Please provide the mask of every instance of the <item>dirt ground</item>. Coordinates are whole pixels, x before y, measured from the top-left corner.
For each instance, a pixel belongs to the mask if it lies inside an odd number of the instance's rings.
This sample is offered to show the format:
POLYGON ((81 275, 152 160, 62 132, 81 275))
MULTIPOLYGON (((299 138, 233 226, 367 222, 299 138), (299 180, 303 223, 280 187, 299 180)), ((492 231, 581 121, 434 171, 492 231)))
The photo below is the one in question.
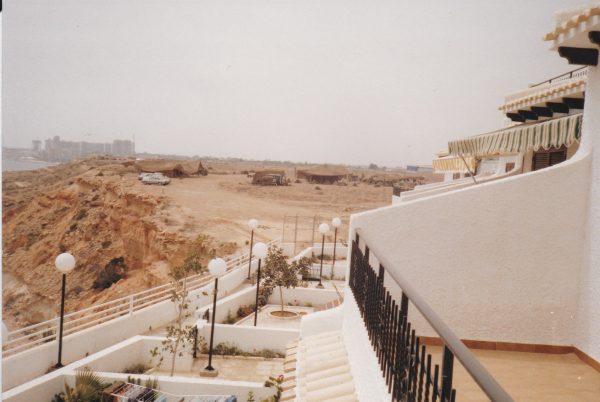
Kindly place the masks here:
POLYGON ((167 186, 147 186, 130 177, 126 178, 136 190, 143 194, 167 197, 170 201, 168 205, 169 216, 180 226, 182 220, 187 224, 186 229, 209 235, 221 241, 235 242, 241 246, 249 239, 248 219, 257 218, 260 225, 254 238, 264 241, 281 238, 283 215, 313 216, 318 215, 330 221, 333 217, 338 216, 342 219, 343 225, 339 232, 342 238, 346 238, 347 226, 350 214, 390 204, 392 192, 391 188, 378 188, 364 184, 358 184, 357 186, 317 185, 306 183, 293 183, 289 186, 260 186, 252 185, 246 175, 210 175, 206 177, 175 179, 167 186))
MULTIPOLYGON (((294 165, 286 164, 283 168, 292 181, 289 186, 255 186, 243 171, 271 167, 264 163, 207 161, 209 175, 202 177, 174 178, 168 186, 145 185, 138 180, 138 173, 127 160, 95 157, 34 171, 6 172, 3 176, 3 318, 10 329, 50 319, 57 314, 60 291, 60 276, 54 268, 54 259, 60 252, 69 251, 77 258, 77 267, 69 276, 69 288, 67 292, 67 312, 128 295, 167 282, 170 267, 181 263, 190 252, 199 252, 203 265, 215 254, 224 257, 247 250, 249 242, 248 219, 256 218, 260 225, 255 234, 255 240, 268 241, 282 237, 284 215, 310 217, 318 214, 320 221, 330 222, 333 217, 339 216, 343 223, 338 238, 347 239, 349 217, 353 213, 387 205, 391 202, 392 188, 363 182, 325 185, 294 181, 294 165), (93 285, 114 259, 123 258, 125 268, 120 278, 106 289, 93 285)), ((357 172, 364 178, 368 172, 357 172)))

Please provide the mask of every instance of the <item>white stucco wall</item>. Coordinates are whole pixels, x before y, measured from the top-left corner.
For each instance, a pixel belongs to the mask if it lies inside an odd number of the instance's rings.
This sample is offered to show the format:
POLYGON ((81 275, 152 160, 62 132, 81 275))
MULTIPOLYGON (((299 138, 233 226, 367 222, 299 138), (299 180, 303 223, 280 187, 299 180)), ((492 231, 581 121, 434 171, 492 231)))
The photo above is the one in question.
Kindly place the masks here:
MULTIPOLYGON (((213 343, 215 346, 220 343, 225 342, 237 345, 241 349, 248 352, 257 351, 263 349, 268 349, 284 353, 287 344, 299 338, 300 330, 293 329, 257 327, 240 325, 215 324, 215 338, 213 343)), ((207 343, 210 341, 210 335, 211 327, 210 322, 200 328, 199 333, 207 343)))
MULTIPOLYGON (((135 336, 53 372, 42 376, 12 389, 2 394, 2 401, 17 402, 50 401, 53 396, 64 389, 65 380, 73 386, 73 376, 78 368, 89 367, 107 381, 126 380, 128 375, 121 372, 126 368, 138 363, 148 363, 152 360, 150 350, 161 345, 163 338, 150 336, 135 336)), ((227 395, 233 394, 238 396, 238 400, 245 401, 248 391, 252 390, 257 397, 265 398, 272 394, 272 389, 265 388, 262 383, 258 383, 239 381, 230 381, 217 378, 213 379, 182 377, 150 376, 139 375, 133 377, 144 379, 150 377, 157 378, 159 382, 159 388, 163 391, 180 395, 184 394, 227 395)), ((285 332, 290 332, 297 338, 299 331, 295 331, 275 329, 257 329, 256 333, 261 333, 263 337, 274 336, 275 342, 284 343, 282 337, 291 336, 285 332)), ((183 357, 177 357, 175 369, 183 371, 191 370, 193 361, 191 355, 185 353, 183 357)), ((240 336, 248 335, 248 328, 241 330, 240 336)))
POLYGON ((343 304, 335 308, 312 313, 302 317, 301 322, 300 337, 304 338, 326 332, 329 332, 342 329, 343 319, 343 304))
POLYGON ((583 126, 582 141, 578 154, 585 154, 590 153, 593 160, 591 168, 590 188, 587 207, 588 213, 586 224, 585 257, 582 268, 580 285, 581 291, 577 315, 578 319, 576 346, 596 360, 600 362, 600 68, 591 66, 588 69, 588 81, 586 89, 585 108, 583 118, 583 126))
POLYGON ((374 352, 356 302, 350 288, 346 288, 345 297, 343 305, 343 322, 342 331, 355 388, 358 399, 362 402, 381 402, 391 400, 387 392, 387 388, 379 366, 377 358, 374 352))
MULTIPOLYGON (((66 336, 63 341, 63 363, 68 364, 133 336, 144 333, 151 328, 156 328, 171 322, 176 316, 176 308, 170 300, 166 300, 136 311, 132 314, 123 316, 66 336)), ((57 360, 57 342, 53 341, 3 359, 2 364, 3 390, 9 389, 44 374, 57 360)), ((241 292, 235 296, 231 294, 239 285, 243 283, 247 275, 247 266, 243 266, 222 277, 219 282, 219 297, 230 295, 217 302, 222 308, 217 308, 217 320, 224 320, 231 305, 237 310, 239 305, 253 303, 254 299, 251 291, 241 292)), ((212 306, 212 291, 215 283, 210 284, 190 292, 189 297, 191 309, 198 308, 201 312, 212 306)), ((253 271, 256 267, 256 262, 253 262, 253 271)))
MULTIPOLYGON (((358 228, 385 253, 394 266, 385 269, 400 271, 461 338, 500 341, 565 345, 573 344, 573 331, 579 293, 579 277, 583 248, 583 227, 585 223, 589 158, 580 158, 546 169, 465 188, 356 215, 351 219, 351 231, 358 228)), ((428 325, 416 325, 427 332, 428 325)))

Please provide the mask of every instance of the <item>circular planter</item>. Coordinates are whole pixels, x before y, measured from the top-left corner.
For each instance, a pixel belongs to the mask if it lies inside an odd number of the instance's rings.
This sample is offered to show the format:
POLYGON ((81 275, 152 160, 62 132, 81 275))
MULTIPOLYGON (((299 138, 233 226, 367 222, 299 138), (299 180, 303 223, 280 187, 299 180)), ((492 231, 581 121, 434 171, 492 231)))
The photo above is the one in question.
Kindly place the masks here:
POLYGON ((296 319, 300 317, 300 314, 296 312, 285 310, 283 312, 280 310, 269 311, 269 316, 278 319, 287 320, 291 320, 296 319))

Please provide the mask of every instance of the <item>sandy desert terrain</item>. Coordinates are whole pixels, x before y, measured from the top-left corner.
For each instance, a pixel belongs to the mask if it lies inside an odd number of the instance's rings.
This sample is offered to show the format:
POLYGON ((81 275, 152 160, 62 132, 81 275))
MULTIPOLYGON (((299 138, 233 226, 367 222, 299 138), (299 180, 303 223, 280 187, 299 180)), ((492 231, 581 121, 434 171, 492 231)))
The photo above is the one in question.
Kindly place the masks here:
MULTIPOLYGON (((336 215, 344 221, 338 237, 346 239, 349 214, 390 204, 392 188, 360 183, 344 185, 317 185, 304 182, 293 182, 288 186, 255 186, 243 171, 263 167, 250 163, 208 162, 209 175, 202 177, 174 178, 168 186, 153 186, 141 184, 136 170, 119 159, 91 158, 36 171, 4 173, 3 183, 3 317, 10 329, 51 318, 57 314, 60 291, 60 276, 53 266, 55 255, 68 250, 77 257, 77 268, 69 276, 69 288, 67 294, 67 310, 71 311, 136 292, 168 281, 168 272, 171 265, 180 263, 190 251, 198 252, 205 263, 214 254, 225 256, 245 251, 249 241, 248 219, 255 218, 261 222, 254 239, 265 241, 282 237, 284 215, 310 217, 318 215, 317 221, 329 221, 336 215), (121 257, 125 264, 119 268, 123 278, 106 289, 94 288, 93 284, 110 262, 121 257)), ((286 227, 286 235, 289 240, 290 229, 286 227)))

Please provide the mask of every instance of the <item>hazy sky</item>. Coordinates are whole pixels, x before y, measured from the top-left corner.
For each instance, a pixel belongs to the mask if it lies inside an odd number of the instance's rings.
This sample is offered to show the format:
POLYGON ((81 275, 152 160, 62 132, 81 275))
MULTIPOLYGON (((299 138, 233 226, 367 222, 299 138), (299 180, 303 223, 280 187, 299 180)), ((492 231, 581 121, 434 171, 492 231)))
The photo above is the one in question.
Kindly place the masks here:
POLYGON ((43 139, 56 135, 69 140, 104 141, 135 136, 137 151, 300 161, 364 164, 372 162, 388 166, 430 162, 436 152, 446 147, 447 140, 500 128, 504 119, 497 109, 506 94, 574 68, 549 49, 540 38, 554 27, 554 12, 587 3, 581 0, 426 1, 328 0, 51 0, 13 0, 4 2, 2 34, 3 66, 3 145, 29 147, 33 139, 43 139))

